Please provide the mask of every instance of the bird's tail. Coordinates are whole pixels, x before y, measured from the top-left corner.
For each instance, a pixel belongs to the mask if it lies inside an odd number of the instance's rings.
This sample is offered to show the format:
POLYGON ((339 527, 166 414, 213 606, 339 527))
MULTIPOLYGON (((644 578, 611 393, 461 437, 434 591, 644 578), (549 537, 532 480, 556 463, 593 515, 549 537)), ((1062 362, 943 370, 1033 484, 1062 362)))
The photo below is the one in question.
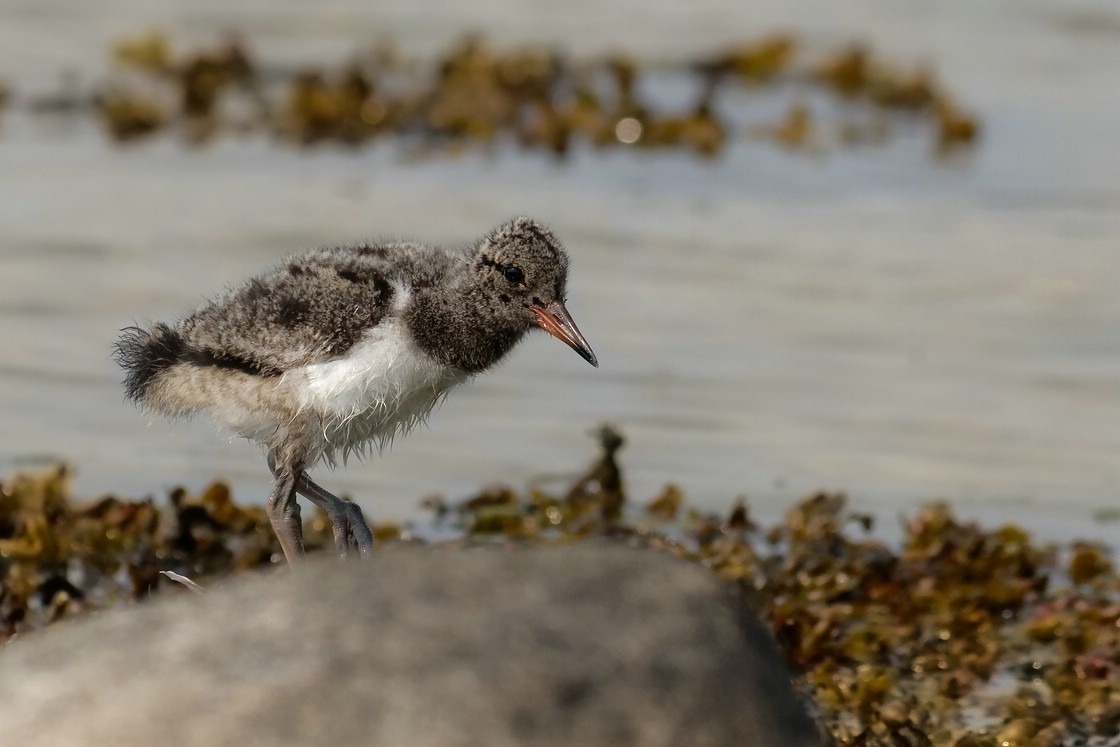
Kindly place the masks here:
POLYGON ((149 329, 130 327, 121 330, 121 335, 114 347, 114 358, 125 371, 123 386, 128 397, 138 404, 145 405, 145 398, 151 385, 161 374, 180 361, 184 352, 184 340, 178 332, 164 323, 157 323, 149 329))

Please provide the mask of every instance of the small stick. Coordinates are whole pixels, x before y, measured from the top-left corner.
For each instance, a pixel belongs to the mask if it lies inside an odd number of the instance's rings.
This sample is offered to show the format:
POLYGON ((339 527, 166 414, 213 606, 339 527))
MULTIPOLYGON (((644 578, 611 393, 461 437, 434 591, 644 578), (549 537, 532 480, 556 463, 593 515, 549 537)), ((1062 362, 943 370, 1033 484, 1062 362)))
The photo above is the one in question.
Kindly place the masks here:
POLYGON ((183 585, 195 593, 204 594, 207 590, 189 578, 173 571, 160 571, 160 573, 170 579, 183 585))

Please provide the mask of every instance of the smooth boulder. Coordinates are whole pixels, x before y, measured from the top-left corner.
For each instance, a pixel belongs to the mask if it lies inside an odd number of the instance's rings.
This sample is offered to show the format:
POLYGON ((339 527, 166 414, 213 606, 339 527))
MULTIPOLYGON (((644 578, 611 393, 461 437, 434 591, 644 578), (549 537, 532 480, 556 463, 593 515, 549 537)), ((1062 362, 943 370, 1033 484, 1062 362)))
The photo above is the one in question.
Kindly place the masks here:
POLYGON ((237 580, 204 595, 180 594, 29 635, 0 649, 0 732, 6 745, 378 745, 410 747, 546 745, 615 746, 744 745, 793 747, 819 744, 812 724, 794 695, 784 665, 766 632, 726 585, 702 568, 661 553, 602 542, 520 549, 395 547, 364 563, 321 558, 287 570, 237 580))

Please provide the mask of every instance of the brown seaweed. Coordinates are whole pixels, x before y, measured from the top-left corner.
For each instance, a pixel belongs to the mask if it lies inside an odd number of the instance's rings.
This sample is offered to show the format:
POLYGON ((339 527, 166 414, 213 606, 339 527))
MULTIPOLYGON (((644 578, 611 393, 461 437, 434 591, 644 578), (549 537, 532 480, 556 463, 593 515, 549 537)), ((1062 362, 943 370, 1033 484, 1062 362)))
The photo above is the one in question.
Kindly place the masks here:
POLYGON ((796 37, 780 33, 723 48, 709 55, 656 67, 623 53, 585 59, 539 44, 501 50, 479 35, 466 36, 429 62, 407 61, 387 46, 336 63, 278 71, 255 57, 245 39, 233 34, 213 45, 177 52, 173 40, 159 31, 117 41, 111 50, 117 73, 91 90, 72 90, 28 104, 31 109, 79 114, 93 105, 111 138, 124 143, 172 130, 194 145, 228 133, 253 133, 304 146, 338 145, 355 148, 385 137, 397 137, 422 153, 458 153, 471 148, 490 150, 505 142, 565 159, 580 142, 594 148, 677 149, 710 159, 718 156, 743 133, 815 156, 836 147, 878 145, 892 138, 894 119, 925 126, 937 155, 960 151, 978 142, 979 118, 957 105, 928 68, 904 68, 879 59, 866 44, 849 45, 816 61, 807 60, 796 37), (734 120, 723 101, 769 89, 791 95, 785 118, 769 125, 734 120), (669 74, 684 76, 692 87, 691 103, 677 110, 655 105, 647 98, 648 78, 669 74), (843 122, 826 122, 807 100, 819 100, 823 93, 848 100, 843 122))
MULTIPOLYGON (((450 544, 574 542, 589 536, 613 537, 689 559, 745 590, 795 672, 798 688, 836 745, 1107 745, 1120 733, 1120 583, 1110 548, 1100 543, 1040 544, 1014 523, 987 529, 959 518, 946 502, 930 503, 905 520, 901 541, 888 544, 876 538, 873 519, 851 511, 843 494, 821 492, 799 501, 776 523, 760 526, 743 496, 722 516, 691 509, 681 488, 670 485, 643 505, 630 503, 619 458, 623 437, 615 427, 597 431, 600 454, 588 469, 555 492, 494 486, 457 502, 429 498, 432 536, 454 536, 450 544)), ((0 483, 0 640, 93 610, 185 589, 160 574, 165 569, 199 580, 241 570, 270 568, 281 556, 262 507, 235 505, 227 487, 216 483, 197 496, 175 489, 167 502, 106 496, 88 503, 72 499, 67 467, 17 474, 0 483)), ((321 514, 311 514, 305 530, 312 552, 331 547, 329 524, 321 514)), ((386 524, 373 527, 379 542, 412 541, 427 529, 386 524)))

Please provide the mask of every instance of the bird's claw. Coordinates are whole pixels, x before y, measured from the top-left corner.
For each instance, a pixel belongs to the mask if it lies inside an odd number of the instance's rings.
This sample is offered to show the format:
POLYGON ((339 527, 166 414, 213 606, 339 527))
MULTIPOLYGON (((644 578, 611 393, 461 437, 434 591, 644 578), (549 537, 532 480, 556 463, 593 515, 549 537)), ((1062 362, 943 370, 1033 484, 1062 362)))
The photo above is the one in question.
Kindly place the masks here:
POLYGON ((355 551, 363 558, 373 552, 373 535, 359 506, 353 502, 340 499, 329 508, 325 508, 331 521, 336 551, 342 557, 347 557, 353 555, 355 551))

